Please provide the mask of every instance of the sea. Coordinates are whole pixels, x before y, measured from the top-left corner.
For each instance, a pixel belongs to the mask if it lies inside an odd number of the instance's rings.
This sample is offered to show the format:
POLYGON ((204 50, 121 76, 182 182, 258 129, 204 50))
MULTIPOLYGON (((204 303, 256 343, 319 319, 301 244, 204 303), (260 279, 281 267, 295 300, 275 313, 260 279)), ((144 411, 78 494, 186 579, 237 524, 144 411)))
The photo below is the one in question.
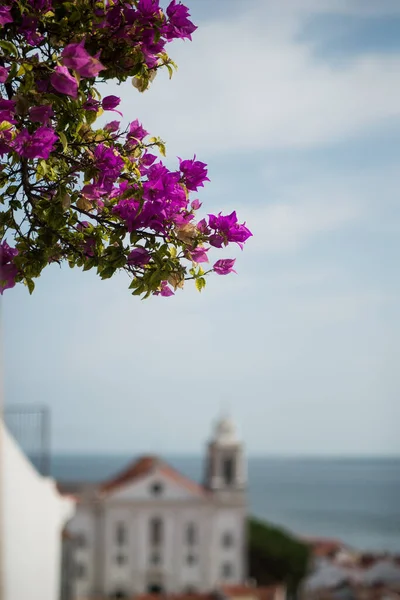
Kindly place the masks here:
MULTIPOLYGON (((339 540, 353 548, 366 551, 400 553, 400 458, 331 458, 289 458, 249 457, 248 462, 248 482, 249 510, 252 515, 282 527, 292 533, 303 536, 329 538, 339 540)), ((102 481, 114 475, 132 461, 132 457, 124 455, 73 455, 59 454, 52 457, 52 474, 59 482, 78 481, 94 482, 102 481)), ((190 478, 200 482, 203 474, 203 458, 195 456, 166 456, 165 458, 171 465, 190 478)))

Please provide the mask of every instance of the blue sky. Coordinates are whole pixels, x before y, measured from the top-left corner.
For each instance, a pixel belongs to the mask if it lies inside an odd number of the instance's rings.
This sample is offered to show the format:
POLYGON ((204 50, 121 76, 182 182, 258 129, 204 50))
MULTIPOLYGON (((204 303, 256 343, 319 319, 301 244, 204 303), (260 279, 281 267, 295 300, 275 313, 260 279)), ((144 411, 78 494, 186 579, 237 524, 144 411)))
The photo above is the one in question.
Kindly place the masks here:
POLYGON ((400 156, 400 4, 391 1, 289 0, 282 4, 267 0, 240 2, 192 0, 189 5, 198 28, 191 43, 175 43, 169 51, 180 67, 171 82, 160 73, 150 90, 141 96, 127 83, 123 88, 108 87, 108 92, 121 94, 125 119, 140 118, 146 129, 166 140, 169 164, 174 164, 175 156, 190 157, 195 153, 209 165, 210 182, 201 194, 206 212, 236 209, 255 234, 243 253, 236 251, 238 276, 211 278, 201 296, 191 287, 171 298, 141 302, 129 295, 126 275, 103 283, 93 274, 52 266, 42 277, 32 298, 23 287, 6 292, 2 301, 5 368, 6 403, 46 403, 52 408, 53 445, 56 450, 105 452, 200 452, 221 408, 228 409, 237 422, 249 452, 261 454, 399 454, 400 377, 397 365, 400 352, 400 281, 398 273, 400 246, 399 160, 400 156))

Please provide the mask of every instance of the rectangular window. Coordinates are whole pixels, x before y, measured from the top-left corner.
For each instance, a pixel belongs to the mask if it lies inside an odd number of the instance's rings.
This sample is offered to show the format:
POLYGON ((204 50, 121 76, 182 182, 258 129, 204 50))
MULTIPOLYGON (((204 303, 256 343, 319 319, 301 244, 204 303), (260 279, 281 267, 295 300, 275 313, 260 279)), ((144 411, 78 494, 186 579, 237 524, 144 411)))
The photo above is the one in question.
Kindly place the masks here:
POLYGON ((162 543, 163 533, 163 524, 161 519, 157 517, 150 520, 150 541, 152 545, 158 545, 162 543))
POLYGON ((85 534, 82 532, 81 532, 77 534, 75 538, 76 540, 76 546, 79 548, 85 548, 87 544, 87 542, 85 534))
POLYGON ((126 544, 127 538, 127 534, 125 524, 122 522, 118 522, 116 526, 116 543, 118 546, 122 546, 126 544))
POLYGON ((231 563, 230 562, 226 562, 222 564, 222 570, 221 568, 222 577, 225 579, 232 577, 233 573, 233 567, 231 563))
POLYGON ((187 526, 186 533, 186 539, 188 546, 192 546, 196 544, 196 529, 194 524, 190 522, 187 526))
POLYGON ((232 485, 234 481, 235 474, 234 473, 234 462, 232 458, 233 457, 228 457, 223 460, 223 477, 225 485, 232 485))
POLYGON ((79 579, 84 579, 86 576, 86 566, 84 563, 80 562, 79 562, 75 564, 75 570, 76 578, 79 579))

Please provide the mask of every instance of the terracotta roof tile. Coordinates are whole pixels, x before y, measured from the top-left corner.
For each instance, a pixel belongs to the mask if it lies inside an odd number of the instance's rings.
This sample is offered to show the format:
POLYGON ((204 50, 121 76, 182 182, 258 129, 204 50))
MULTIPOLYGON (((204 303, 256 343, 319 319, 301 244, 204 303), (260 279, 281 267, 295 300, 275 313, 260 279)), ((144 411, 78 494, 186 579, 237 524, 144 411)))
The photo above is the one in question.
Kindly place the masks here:
POLYGON ((276 593, 280 586, 256 587, 252 587, 244 585, 235 585, 233 586, 221 586, 221 590, 223 594, 231 598, 249 596, 257 598, 259 600, 274 600, 276 593))

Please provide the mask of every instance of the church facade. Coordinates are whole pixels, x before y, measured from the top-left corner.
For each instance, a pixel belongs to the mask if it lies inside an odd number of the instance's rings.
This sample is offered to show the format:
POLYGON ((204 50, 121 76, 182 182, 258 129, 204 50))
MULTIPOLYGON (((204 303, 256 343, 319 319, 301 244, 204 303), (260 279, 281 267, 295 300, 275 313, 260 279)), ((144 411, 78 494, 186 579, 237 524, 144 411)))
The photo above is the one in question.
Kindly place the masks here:
POLYGON ((185 477, 161 459, 154 456, 143 456, 115 477, 79 495, 76 514, 68 526, 68 531, 76 538, 77 586, 76 592, 79 599, 103 596, 114 598, 127 598, 137 594, 154 593, 171 594, 213 591, 223 585, 242 584, 246 578, 246 522, 247 514, 246 491, 246 467, 243 449, 230 419, 221 419, 217 424, 207 448, 204 482, 200 485, 185 477))

